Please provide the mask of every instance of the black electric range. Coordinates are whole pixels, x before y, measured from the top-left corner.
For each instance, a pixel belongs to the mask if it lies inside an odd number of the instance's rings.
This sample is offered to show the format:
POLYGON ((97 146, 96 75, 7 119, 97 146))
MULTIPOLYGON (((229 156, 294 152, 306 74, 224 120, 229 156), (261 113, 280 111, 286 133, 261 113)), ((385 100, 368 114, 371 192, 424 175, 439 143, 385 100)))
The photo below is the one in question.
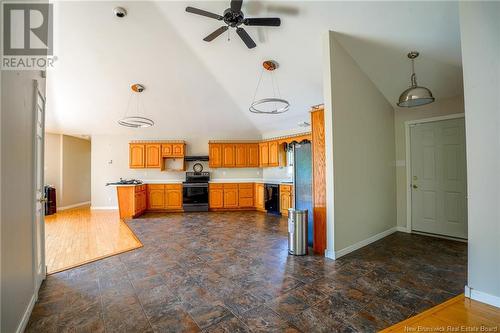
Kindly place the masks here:
POLYGON ((186 172, 186 180, 183 184, 183 209, 187 212, 208 211, 209 205, 209 198, 208 185, 210 178, 209 172, 186 172))

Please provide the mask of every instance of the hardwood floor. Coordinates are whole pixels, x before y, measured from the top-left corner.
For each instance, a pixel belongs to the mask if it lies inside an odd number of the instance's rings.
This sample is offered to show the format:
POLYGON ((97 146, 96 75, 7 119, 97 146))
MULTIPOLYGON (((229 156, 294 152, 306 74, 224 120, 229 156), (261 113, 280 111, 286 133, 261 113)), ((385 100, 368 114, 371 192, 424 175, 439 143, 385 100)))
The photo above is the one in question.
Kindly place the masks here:
POLYGON ((48 274, 57 272, 109 256, 141 247, 141 243, 130 229, 119 217, 118 211, 110 210, 94 211, 87 207, 58 212, 56 215, 45 216, 46 250, 46 260, 48 274))
POLYGON ((466 298, 462 294, 419 314, 386 329, 380 332, 388 333, 393 332, 465 332, 498 332, 500 325, 500 309, 488 305, 483 303, 466 298))

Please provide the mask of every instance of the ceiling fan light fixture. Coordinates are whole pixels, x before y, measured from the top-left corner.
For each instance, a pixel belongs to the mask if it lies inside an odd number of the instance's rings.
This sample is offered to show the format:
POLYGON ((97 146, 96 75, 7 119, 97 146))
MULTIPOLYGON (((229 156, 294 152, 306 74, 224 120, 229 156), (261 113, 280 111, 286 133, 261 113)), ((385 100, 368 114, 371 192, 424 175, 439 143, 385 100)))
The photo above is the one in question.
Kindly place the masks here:
POLYGON ((402 92, 399 98, 397 105, 400 107, 414 107, 424 105, 431 103, 435 101, 431 91, 427 87, 418 86, 416 79, 416 76, 414 68, 414 59, 419 56, 419 52, 413 51, 407 54, 412 63, 411 85, 409 88, 402 92))

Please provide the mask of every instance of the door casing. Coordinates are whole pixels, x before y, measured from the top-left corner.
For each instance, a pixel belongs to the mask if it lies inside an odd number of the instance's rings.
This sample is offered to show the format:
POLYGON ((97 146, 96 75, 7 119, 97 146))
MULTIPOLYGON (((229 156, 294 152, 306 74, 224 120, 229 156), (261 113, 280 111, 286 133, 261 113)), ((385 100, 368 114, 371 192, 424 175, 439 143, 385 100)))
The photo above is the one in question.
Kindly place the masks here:
MULTIPOLYGON (((405 121, 405 144, 406 154, 405 158, 406 176, 406 183, 405 181, 406 189, 406 232, 412 233, 412 191, 411 186, 412 182, 411 163, 411 146, 410 129, 411 125, 422 123, 426 123, 461 118, 465 118, 465 113, 457 113, 444 116, 434 117, 415 120, 405 121)), ((466 242, 466 240, 458 239, 445 236, 433 235, 433 236, 441 238, 457 240, 466 242)))

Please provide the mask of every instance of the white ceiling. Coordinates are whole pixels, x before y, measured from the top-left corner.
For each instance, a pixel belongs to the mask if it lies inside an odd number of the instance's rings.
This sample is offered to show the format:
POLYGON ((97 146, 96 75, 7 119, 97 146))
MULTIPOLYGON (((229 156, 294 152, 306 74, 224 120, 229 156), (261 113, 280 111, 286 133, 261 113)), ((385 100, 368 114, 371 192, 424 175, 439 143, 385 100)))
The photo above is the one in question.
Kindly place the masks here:
MULTIPOLYGON (((256 40, 257 47, 249 51, 233 31, 230 42, 224 34, 210 44, 201 39, 221 26, 221 22, 184 12, 184 8, 189 5, 222 14, 230 1, 142 2, 55 2, 54 25, 55 54, 58 58, 54 68, 48 71, 47 126, 49 131, 73 134, 133 134, 145 137, 172 138, 206 137, 211 138, 251 138, 267 132, 296 128, 298 122, 308 119, 310 106, 321 103, 323 94, 322 51, 323 40, 328 30, 338 31, 341 43, 394 106, 401 91, 408 87, 410 66, 405 54, 412 49, 420 50, 421 55, 416 64, 418 83, 431 88, 437 100, 462 94, 460 41, 457 2, 339 2, 283 1, 267 2, 249 0, 242 6, 246 16, 280 16, 283 26, 266 28, 246 27, 247 32, 256 40), (281 64, 275 74, 282 96, 291 102, 291 111, 282 115, 255 115, 248 111, 260 75, 262 60, 275 59, 281 64), (146 115, 157 123, 153 128, 136 130, 119 127, 115 121, 124 116, 131 93, 129 85, 136 82, 144 84, 147 89, 142 95, 146 115), (122 19, 113 17, 112 9, 119 5, 128 9, 128 16, 122 19)), ((259 98, 271 93, 269 82, 264 80, 259 98)))

